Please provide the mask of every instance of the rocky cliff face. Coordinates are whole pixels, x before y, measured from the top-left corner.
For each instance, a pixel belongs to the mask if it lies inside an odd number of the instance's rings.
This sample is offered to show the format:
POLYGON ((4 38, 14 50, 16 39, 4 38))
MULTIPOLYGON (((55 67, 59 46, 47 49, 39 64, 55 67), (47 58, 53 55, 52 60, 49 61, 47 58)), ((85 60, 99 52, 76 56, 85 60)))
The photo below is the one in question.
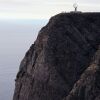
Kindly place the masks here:
POLYGON ((100 51, 99 47, 100 43, 100 13, 61 13, 51 18, 49 22, 46 26, 42 28, 35 42, 30 48, 26 54, 20 65, 20 68, 16 78, 15 90, 13 100, 100 100, 100 51))

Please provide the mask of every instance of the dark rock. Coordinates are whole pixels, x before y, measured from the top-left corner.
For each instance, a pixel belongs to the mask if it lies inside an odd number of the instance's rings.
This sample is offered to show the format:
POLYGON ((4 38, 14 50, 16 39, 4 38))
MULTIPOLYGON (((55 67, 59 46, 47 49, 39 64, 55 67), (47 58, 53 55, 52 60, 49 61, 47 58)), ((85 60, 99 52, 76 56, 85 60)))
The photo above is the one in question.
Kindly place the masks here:
MULTIPOLYGON (((67 100, 100 100, 98 99, 91 99, 94 97, 90 97, 89 98, 90 94, 85 94, 87 93, 91 90, 95 91, 96 89, 93 90, 94 83, 91 81, 95 82, 96 86, 100 87, 99 82, 100 81, 95 81, 93 80, 95 76, 94 74, 88 77, 92 79, 84 79, 82 80, 86 81, 80 88, 78 86, 78 90, 74 89, 73 86, 77 88, 74 86, 77 81, 80 80, 80 76, 86 74, 90 74, 86 72, 89 72, 84 70, 88 69, 88 67, 93 61, 92 59, 97 51, 98 47, 100 43, 100 13, 61 13, 51 18, 48 24, 44 27, 40 31, 36 41, 35 42, 28 51, 25 56, 21 63, 19 71, 16 78, 15 91, 14 95, 13 100, 63 100, 64 98, 67 100), (73 90, 75 91, 75 96, 71 96, 74 99, 70 99, 70 95, 71 95, 73 90), (87 86, 91 86, 89 87, 87 89, 87 86), (87 85, 87 84, 91 84, 92 85, 87 85)), ((95 80, 99 80, 99 70, 98 73, 95 80)), ((97 98, 100 98, 99 94, 97 98)))
POLYGON ((92 62, 90 65, 84 72, 81 76, 80 78, 75 84, 73 88, 69 94, 66 98, 65 100, 100 100, 100 47, 99 49, 96 53, 92 62))

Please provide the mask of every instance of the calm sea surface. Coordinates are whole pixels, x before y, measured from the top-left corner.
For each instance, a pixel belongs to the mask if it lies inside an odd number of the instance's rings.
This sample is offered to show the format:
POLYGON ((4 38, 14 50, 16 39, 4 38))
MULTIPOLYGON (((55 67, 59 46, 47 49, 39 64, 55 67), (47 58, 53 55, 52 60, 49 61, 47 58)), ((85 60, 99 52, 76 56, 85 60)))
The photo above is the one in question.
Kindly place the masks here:
POLYGON ((4 20, 0 21, 0 100, 12 100, 14 91, 15 81, 14 81, 19 68, 19 65, 26 52, 34 41, 36 39, 38 32, 41 28, 42 27, 47 24, 48 21, 46 20, 4 20))

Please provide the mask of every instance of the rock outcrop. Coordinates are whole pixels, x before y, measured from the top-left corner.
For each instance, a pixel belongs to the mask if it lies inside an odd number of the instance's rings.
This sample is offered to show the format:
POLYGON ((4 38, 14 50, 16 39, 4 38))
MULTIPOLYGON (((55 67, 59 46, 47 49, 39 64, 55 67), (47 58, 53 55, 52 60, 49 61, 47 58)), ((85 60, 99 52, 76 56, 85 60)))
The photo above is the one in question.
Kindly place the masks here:
POLYGON ((100 13, 61 13, 51 18, 48 24, 40 30, 39 34, 35 42, 30 48, 26 54, 20 65, 20 68, 16 78, 15 90, 13 100, 99 100, 100 98, 100 84, 99 86, 100 80, 100 67, 100 49, 98 49, 100 44, 100 13))
POLYGON ((66 98, 65 100, 100 100, 100 47, 99 49, 96 53, 94 57, 93 61, 90 65, 84 72, 81 76, 80 78, 75 84, 73 88, 66 98))

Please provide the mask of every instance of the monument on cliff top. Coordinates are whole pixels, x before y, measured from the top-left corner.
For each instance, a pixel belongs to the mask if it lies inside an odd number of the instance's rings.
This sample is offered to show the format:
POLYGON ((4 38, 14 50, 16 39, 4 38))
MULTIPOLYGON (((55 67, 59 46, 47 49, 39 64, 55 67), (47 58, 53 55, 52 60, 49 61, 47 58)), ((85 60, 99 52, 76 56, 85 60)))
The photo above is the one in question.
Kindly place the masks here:
POLYGON ((75 8, 75 12, 77 12, 78 4, 76 3, 74 3, 73 6, 75 8))

